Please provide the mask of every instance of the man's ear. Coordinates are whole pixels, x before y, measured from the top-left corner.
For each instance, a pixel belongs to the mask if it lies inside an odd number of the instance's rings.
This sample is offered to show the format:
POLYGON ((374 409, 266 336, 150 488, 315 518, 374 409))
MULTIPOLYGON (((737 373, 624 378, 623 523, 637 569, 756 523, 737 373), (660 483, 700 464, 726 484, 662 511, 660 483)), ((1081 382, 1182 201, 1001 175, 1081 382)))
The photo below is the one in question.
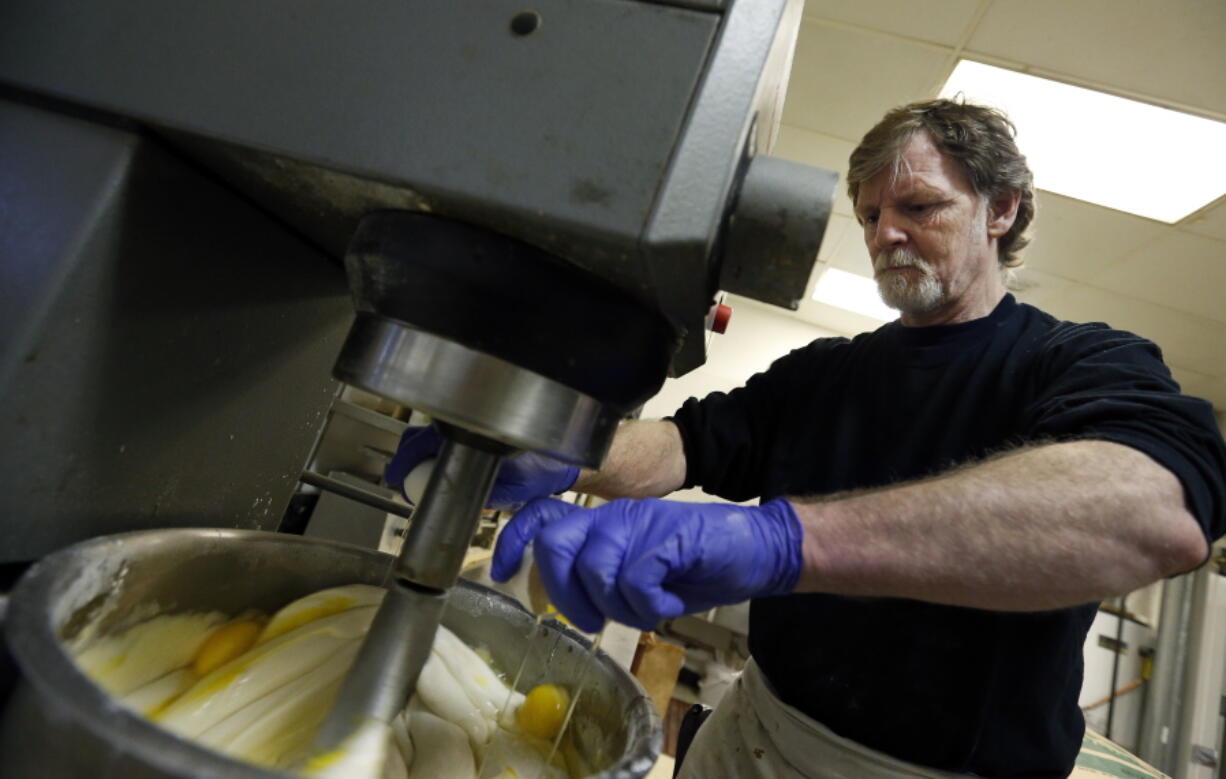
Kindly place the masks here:
POLYGON ((1010 190, 994 197, 988 201, 986 211, 987 225, 987 233, 990 238, 998 239, 1004 236, 1012 227, 1016 219, 1022 193, 1016 190, 1010 190))

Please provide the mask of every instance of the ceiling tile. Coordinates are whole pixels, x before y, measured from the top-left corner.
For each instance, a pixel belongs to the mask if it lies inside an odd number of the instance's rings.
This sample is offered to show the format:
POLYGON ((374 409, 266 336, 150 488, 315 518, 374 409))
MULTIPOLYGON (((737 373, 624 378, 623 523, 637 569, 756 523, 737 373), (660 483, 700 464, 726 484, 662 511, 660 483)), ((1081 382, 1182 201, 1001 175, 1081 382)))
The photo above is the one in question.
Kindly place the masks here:
POLYGON ((980 53, 1114 88, 1226 114, 1226 4, 1220 0, 1028 0, 1024 2, 994 2, 981 19, 966 48, 968 58, 980 53))
POLYGON ((1009 285, 1011 290, 1017 299, 1040 308, 1054 315, 1066 319, 1071 318, 1051 309, 1052 302, 1060 300, 1062 295, 1068 288, 1076 283, 1065 278, 1043 273, 1028 265, 1014 271, 1015 281, 1009 285))
POLYGON ((779 134, 771 154, 786 159, 835 171, 840 178, 835 191, 834 213, 853 217, 853 210, 846 192, 846 174, 850 155, 855 147, 854 143, 793 125, 783 124, 780 128, 779 134))
POLYGON ((1207 400, 1213 404, 1218 420, 1219 426, 1226 433, 1226 379, 1220 378, 1213 378, 1207 379, 1193 372, 1184 371, 1180 369, 1173 369, 1172 373, 1184 393, 1207 400))
POLYGON ((1226 287, 1226 243, 1177 230, 1170 230, 1166 235, 1141 247, 1099 279, 1097 286, 1126 295, 1221 322, 1226 324, 1226 297, 1221 293, 1226 287))
POLYGON ((813 19, 821 18, 951 46, 957 44, 980 3, 979 0, 858 0, 854 3, 843 0, 806 0, 805 16, 813 19))
MULTIPOLYGON (((981 0, 859 0, 808 0, 776 155, 844 172, 853 145, 890 107, 930 96, 953 63, 946 51, 982 6, 984 12, 968 44, 968 57, 977 51, 998 64, 1022 65, 1069 80, 1146 95, 1160 103, 1197 105, 1226 115, 1226 15, 1224 0, 1032 0, 1026 3, 981 0)), ((1226 408, 1226 311, 1217 309, 1226 283, 1226 200, 1215 204, 1196 221, 1171 227, 1041 191, 1035 229, 1017 296, 1062 318, 1078 321, 1105 321, 1155 339, 1189 391, 1226 408)), ((814 274, 830 266, 869 276, 869 261, 842 185, 814 274)), ((793 316, 849 335, 876 326, 873 321, 807 300, 793 316)))
POLYGON ((827 263, 819 259, 813 266, 810 276, 806 284, 805 293, 800 305, 803 305, 804 301, 810 300, 815 290, 817 281, 825 269, 829 267, 827 263))
POLYGON ((1219 428, 1226 433, 1226 379, 1219 378, 1207 389, 1203 390, 1203 394, 1198 394, 1198 396, 1209 400, 1214 406, 1217 416, 1219 428))
POLYGON ((1215 238, 1226 242, 1226 197, 1198 217, 1180 224, 1179 229, 1189 231, 1203 236, 1215 238))
POLYGON ((827 263, 841 242, 845 237, 849 230, 859 236, 859 227, 852 218, 834 213, 829 220, 818 255, 818 260, 827 263))
POLYGON ((1040 307, 1054 316, 1076 322, 1105 322, 1113 327, 1133 332, 1155 342, 1163 350, 1166 361, 1207 376, 1218 377, 1226 376, 1226 351, 1221 346, 1226 337, 1226 329, 1221 324, 1140 300, 1133 300, 1082 284, 1072 283, 1054 292, 1040 307))
POLYGON ((845 179, 850 155, 855 148, 855 143, 805 128, 785 123, 781 125, 779 134, 771 154, 782 157, 833 170, 839 174, 841 187, 845 186, 845 179))
POLYGON ((801 25, 783 116, 784 122, 853 142, 857 141, 892 107, 932 96, 953 64, 949 55, 925 46, 911 44, 869 33, 807 21, 801 25))
POLYGON ((1100 286, 1099 280, 1104 271, 1120 262, 1128 254, 1143 244, 1157 239, 1173 229, 1156 222, 1040 190, 1037 194, 1037 212, 1031 231, 1032 243, 1023 253, 1027 267, 1046 273, 1100 286))
POLYGON ((828 260, 829 266, 868 277, 872 277, 872 264, 866 247, 863 240, 863 235, 859 226, 853 222, 851 227, 844 234, 842 239, 838 245, 834 247, 828 260))
POLYGON ((1219 379, 1172 365, 1171 370, 1173 376, 1185 394, 1206 399, 1213 403, 1216 408, 1226 408, 1226 383, 1219 379))

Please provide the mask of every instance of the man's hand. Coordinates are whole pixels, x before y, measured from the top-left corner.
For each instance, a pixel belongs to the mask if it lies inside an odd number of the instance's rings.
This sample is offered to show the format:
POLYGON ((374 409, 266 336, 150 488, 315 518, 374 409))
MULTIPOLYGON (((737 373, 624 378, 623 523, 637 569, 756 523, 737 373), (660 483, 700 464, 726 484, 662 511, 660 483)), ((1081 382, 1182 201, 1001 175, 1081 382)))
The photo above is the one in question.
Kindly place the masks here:
POLYGON ((490 574, 496 581, 506 581, 518 570, 525 546, 534 541, 535 559, 552 602, 579 628, 592 633, 600 629, 606 617, 647 631, 663 620, 753 598, 787 594, 794 590, 801 569, 803 529, 790 503, 781 498, 757 507, 718 503, 686 503, 653 499, 615 501, 594 509, 583 509, 555 499, 541 499, 528 504, 512 519, 499 538, 490 574))
MULTIPOLYGON (((524 452, 505 460, 500 468, 488 502, 489 509, 513 510, 536 498, 564 492, 571 487, 579 476, 579 469, 539 454, 524 452)), ((402 435, 396 452, 385 471, 385 479, 390 486, 401 491, 408 500, 413 501, 404 491, 405 478, 423 461, 436 457, 443 440, 434 427, 408 427, 402 435)))

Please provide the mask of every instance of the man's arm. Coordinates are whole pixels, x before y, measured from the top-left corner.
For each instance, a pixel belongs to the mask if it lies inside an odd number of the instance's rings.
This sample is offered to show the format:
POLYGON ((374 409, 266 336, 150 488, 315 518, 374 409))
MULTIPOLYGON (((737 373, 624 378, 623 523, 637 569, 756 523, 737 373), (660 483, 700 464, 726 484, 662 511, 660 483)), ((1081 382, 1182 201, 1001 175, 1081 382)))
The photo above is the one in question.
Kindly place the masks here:
POLYGON ((882 489, 812 500, 792 499, 804 529, 803 569, 795 592, 827 592, 858 596, 891 596, 996 610, 1037 610, 1058 608, 1114 596, 1199 565, 1208 551, 1203 533, 1185 506, 1182 485, 1172 473, 1136 449, 1109 442, 1087 440, 1030 447, 929 479, 882 489))
POLYGON ((608 499, 658 497, 665 495, 681 487, 686 477, 686 461, 681 436, 675 424, 667 420, 633 420, 621 423, 605 461, 598 471, 582 470, 572 489, 608 499))

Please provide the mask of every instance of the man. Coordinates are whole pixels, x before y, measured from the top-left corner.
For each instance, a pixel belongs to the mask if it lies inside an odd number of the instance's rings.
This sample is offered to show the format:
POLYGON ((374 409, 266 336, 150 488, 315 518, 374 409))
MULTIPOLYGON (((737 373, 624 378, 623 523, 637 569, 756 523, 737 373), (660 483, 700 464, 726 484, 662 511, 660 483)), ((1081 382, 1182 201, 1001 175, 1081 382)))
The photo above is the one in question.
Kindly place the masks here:
MULTIPOLYGON (((569 488, 619 500, 589 511, 548 498, 531 501, 508 525, 495 552, 494 577, 509 577, 529 540, 553 601, 580 627, 592 631, 607 617, 649 630, 661 619, 752 597, 749 640, 754 660, 699 733, 685 760, 684 776, 1067 776, 1085 727, 1078 706, 1082 645, 1098 601, 1199 566, 1226 525, 1226 451, 1208 403, 1180 395, 1154 344, 1103 325, 1062 323, 1006 293, 1005 275, 1018 259, 1034 209, 1031 177, 1006 118, 987 108, 937 99, 893 110, 869 133, 852 155, 848 185, 883 299, 900 311, 900 320, 853 339, 821 339, 780 359, 737 390, 688 401, 671 419, 623 424, 601 471, 582 473, 535 456, 513 462, 502 474, 497 499, 509 505, 569 488), (653 499, 692 484, 731 501, 759 497, 762 505, 688 504, 653 499)), ((395 482, 435 444, 409 435, 388 476, 395 482)))

